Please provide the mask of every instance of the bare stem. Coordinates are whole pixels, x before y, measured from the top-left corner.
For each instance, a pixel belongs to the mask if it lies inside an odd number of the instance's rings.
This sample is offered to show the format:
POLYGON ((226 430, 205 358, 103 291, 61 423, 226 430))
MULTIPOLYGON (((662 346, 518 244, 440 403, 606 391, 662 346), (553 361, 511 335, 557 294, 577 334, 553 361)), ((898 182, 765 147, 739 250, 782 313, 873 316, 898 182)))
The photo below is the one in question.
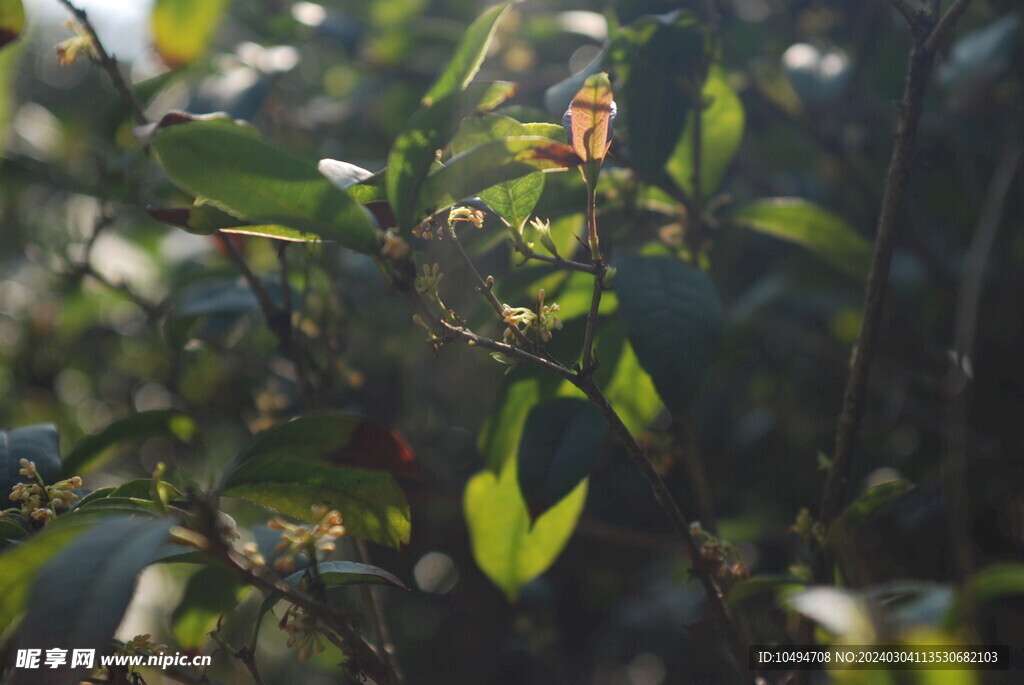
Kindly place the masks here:
POLYGON ((595 365, 593 353, 593 341, 597 325, 600 303, 604 286, 604 278, 607 271, 607 265, 600 251, 596 219, 596 180, 592 182, 588 180, 587 213, 587 223, 592 263, 594 270, 594 281, 591 302, 585 326, 581 370, 583 374, 592 375, 595 365))
MULTIPOLYGON (((376 641, 381 659, 391 675, 394 683, 399 685, 404 681, 404 677, 395 657, 395 650, 386 618, 383 611, 383 603, 379 587, 374 585, 361 585, 361 591, 364 603, 373 623, 376 641)), ((360 561, 365 564, 369 564, 371 560, 368 547, 364 540, 356 538, 356 545, 360 561)))
POLYGON ((99 64, 109 75, 115 88, 121 97, 129 107, 136 122, 141 125, 149 123, 140 103, 121 73, 115 58, 107 52, 100 39, 86 12, 68 0, 59 0, 73 15, 89 35, 99 64))
POLYGON ((590 274, 595 274, 597 269, 591 264, 587 264, 559 257, 553 257, 530 250, 521 253, 526 259, 535 260, 561 267, 590 274))
POLYGON ((253 564, 248 558, 231 548, 223 539, 218 528, 216 511, 212 503, 196 496, 193 501, 198 511, 201 527, 199 532, 205 536, 208 542, 206 551, 226 564, 228 568, 247 582, 265 593, 277 595, 323 621, 326 626, 341 638, 339 646, 351 660, 357 670, 380 685, 391 685, 392 681, 388 672, 373 650, 355 631, 345 618, 318 599, 286 583, 267 567, 253 564))
MULTIPOLYGON (((858 343, 854 351, 842 409, 838 420, 834 458, 826 478, 819 517, 828 526, 843 509, 856 440, 863 416, 868 378, 878 345, 884 297, 887 290, 889 272, 897 229, 903 210, 912 168, 914 145, 925 93, 934 61, 934 49, 943 35, 951 29, 970 0, 957 0, 933 30, 913 24, 915 41, 909 55, 904 91, 900 105, 895 141, 888 169, 877 227, 872 261, 865 298, 864 313, 858 343)), ((923 16, 919 13, 915 15, 920 22, 923 16)))

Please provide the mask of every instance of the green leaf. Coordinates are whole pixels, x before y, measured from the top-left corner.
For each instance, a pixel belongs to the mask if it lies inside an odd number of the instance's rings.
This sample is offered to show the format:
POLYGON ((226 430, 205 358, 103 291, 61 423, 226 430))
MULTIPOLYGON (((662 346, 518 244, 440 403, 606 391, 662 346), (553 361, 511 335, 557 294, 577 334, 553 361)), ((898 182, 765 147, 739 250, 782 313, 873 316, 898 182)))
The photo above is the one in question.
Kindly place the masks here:
POLYGON ((812 203, 799 198, 766 198, 747 204, 732 215, 732 221, 739 225, 801 245, 837 269, 859 279, 866 278, 871 258, 871 245, 839 216, 812 203))
POLYGON ((182 597, 171 617, 171 632, 177 644, 185 649, 198 649, 204 644, 210 631, 214 629, 220 616, 233 610, 245 596, 250 588, 233 573, 221 566, 205 566, 189 578, 182 597))
MULTIPOLYGON (((95 649, 103 655, 110 650, 110 641, 132 597, 139 572, 157 559, 167 539, 173 519, 110 518, 86 531, 52 557, 38 572, 29 594, 26 615, 20 626, 19 647, 47 650, 57 645, 81 649, 95 649)), ((13 685, 72 685, 88 675, 88 669, 59 668, 40 671, 21 669, 14 671, 13 685)))
POLYGON ((606 51, 602 50, 590 63, 579 72, 547 88, 544 97, 545 108, 550 115, 560 119, 569 107, 574 97, 583 86, 587 78, 601 71, 606 57, 606 51))
POLYGON ((299 232, 317 235, 358 251, 373 253, 377 244, 377 232, 368 213, 347 193, 338 189, 320 173, 312 161, 255 136, 250 127, 222 120, 196 120, 179 123, 169 115, 153 135, 152 146, 158 161, 173 182, 190 193, 250 224, 287 226, 299 232))
POLYGON ((511 182, 540 170, 562 169, 577 164, 579 160, 567 145, 539 136, 506 137, 483 143, 453 157, 443 166, 430 173, 423 184, 415 211, 418 216, 428 208, 434 210, 452 205, 459 200, 473 196, 496 185, 511 182))
POLYGON ((402 490, 389 473, 346 466, 353 457, 347 453, 354 446, 372 452, 358 458, 373 460, 373 449, 380 449, 382 461, 390 457, 385 451, 393 448, 358 444, 359 429, 366 419, 339 414, 316 414, 298 417, 255 436, 227 467, 219 487, 223 495, 239 497, 307 521, 314 505, 325 505, 341 512, 347 530, 352 535, 397 548, 408 542, 411 530, 409 505, 402 490))
POLYGON ((25 24, 25 14, 22 0, 0 0, 0 49, 16 39, 22 34, 25 24))
POLYGON ((149 208, 148 211, 151 216, 159 221, 183 228, 187 232, 199 235, 209 235, 219 232, 258 236, 294 242, 317 242, 321 240, 319 235, 299 231, 286 226, 274 225, 254 225, 238 219, 210 205, 193 205, 188 207, 168 208, 149 208))
POLYGON ((93 517, 72 516, 64 515, 21 544, 7 548, 0 556, 0 636, 17 620, 25 608, 25 599, 30 585, 43 565, 74 539, 88 530, 98 520, 93 517))
POLYGON ((618 31, 611 47, 610 56, 617 69, 621 85, 617 87, 628 134, 629 155, 634 165, 649 177, 656 180, 665 178, 665 165, 681 137, 689 114, 697 102, 710 62, 704 29, 690 12, 677 11, 666 15, 646 15, 618 31))
MULTIPOLYGON (((703 88, 702 97, 706 106, 701 116, 701 194, 706 197, 713 195, 719 186, 742 140, 745 122, 745 113, 742 103, 729 84, 725 73, 721 66, 713 65, 710 69, 703 88)), ((688 194, 693 194, 693 174, 695 123, 696 111, 691 109, 684 131, 667 163, 668 175, 688 194)))
POLYGON ((650 375, 661 399, 675 418, 686 410, 707 374, 717 348, 722 328, 722 312, 716 291, 706 273, 674 258, 621 255, 616 262, 618 270, 614 286, 619 300, 619 313, 625 332, 643 369, 650 375))
MULTIPOLYGON (((327 588, 355 584, 377 584, 388 585, 409 591, 408 587, 400 580, 390 573, 380 568, 367 564, 345 561, 329 561, 318 564, 317 571, 320 582, 327 588)), ((300 587, 304 578, 308 576, 308 572, 304 570, 295 572, 284 580, 294 587, 300 587)))
POLYGON ((530 408, 542 399, 542 380, 534 375, 523 374, 508 380, 500 390, 496 404, 481 431, 478 441, 478 448, 488 468, 498 474, 504 465, 516 455, 520 439, 530 408))
POLYGON ((492 6, 476 19, 465 32, 447 66, 422 99, 422 104, 429 107, 457 90, 464 90, 470 83, 482 64, 498 23, 511 6, 511 1, 492 6))
POLYGON ((576 398, 562 397, 534 405, 527 418, 521 437, 517 459, 519 488, 532 519, 536 519, 575 488, 589 473, 598 450, 608 431, 607 421, 590 402, 576 398))
POLYGON ((188 441, 195 429, 192 419, 179 411, 171 409, 162 409, 136 413, 112 422, 100 431, 81 440, 63 461, 62 468, 65 477, 84 474, 100 466, 110 454, 107 450, 116 444, 127 441, 139 441, 157 437, 170 437, 188 441))
POLYGON ((602 385, 605 395, 616 410, 628 430, 634 435, 646 429, 662 410, 663 404, 652 379, 642 367, 631 344, 624 339, 625 335, 618 321, 609 321, 600 330, 595 342, 598 359, 602 359, 602 365, 611 366, 613 370, 608 379, 602 385), (610 344, 614 345, 618 340, 622 341, 615 356, 609 354, 604 351, 610 344))
MULTIPOLYGON (((543 191, 544 185, 544 175, 539 172, 533 172, 514 180, 501 182, 481 192, 480 197, 500 216, 511 226, 520 231, 527 222, 543 191)), ((468 118, 463 121, 452 143, 452 151, 454 155, 459 155, 482 143, 511 136, 538 135, 525 125, 509 117, 496 114, 486 114, 481 116, 468 118)))
POLYGON ((950 611, 945 624, 952 629, 962 626, 971 614, 981 605, 1002 600, 1008 596, 1024 596, 1024 562, 1000 562, 982 568, 967 582, 950 611))
POLYGON ((219 24, 227 4, 225 0, 157 0, 151 16, 151 25, 153 36, 154 48, 166 64, 173 69, 193 61, 199 57, 206 51, 219 24))
POLYGON ((338 188, 347 192, 358 202, 363 204, 386 201, 386 191, 384 186, 385 176, 385 171, 375 173, 353 164, 339 160, 329 159, 321 159, 318 164, 318 170, 338 188))
POLYGON ((456 90, 441 97, 428 106, 421 107, 410 119, 396 139, 389 153, 385 180, 387 195, 394 211, 398 227, 407 233, 423 218, 416 213, 422 208, 419 198, 421 188, 435 161, 437 151, 448 144, 463 119, 475 110, 486 111, 495 108, 514 91, 514 85, 501 82, 497 84, 478 83, 470 85, 465 91, 456 90))
POLYGON ((487 469, 472 477, 467 483, 464 495, 464 506, 474 557, 481 570, 513 601, 522 586, 542 573, 552 564, 569 540, 584 506, 586 497, 586 481, 579 484, 570 494, 531 524, 529 514, 518 487, 516 458, 507 460, 499 475, 487 469))
POLYGON ((0 49, 0 154, 6 151, 7 135, 8 127, 12 120, 17 98, 14 86, 19 64, 27 41, 4 49, 0 49))
POLYGON ((0 509, 5 509, 12 505, 9 496, 12 489, 16 484, 30 481, 27 477, 20 475, 20 460, 25 459, 35 463, 36 469, 47 485, 60 480, 61 470, 58 433, 54 424, 38 424, 0 432, 0 509))

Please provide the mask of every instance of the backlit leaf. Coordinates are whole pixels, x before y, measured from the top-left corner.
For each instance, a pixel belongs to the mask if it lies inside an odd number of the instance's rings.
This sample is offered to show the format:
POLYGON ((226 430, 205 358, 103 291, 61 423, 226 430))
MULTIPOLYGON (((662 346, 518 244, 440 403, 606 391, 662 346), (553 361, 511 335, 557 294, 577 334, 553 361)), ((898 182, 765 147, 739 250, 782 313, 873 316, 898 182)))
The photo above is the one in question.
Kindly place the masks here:
POLYGON ((385 180, 388 199, 392 206, 398 227, 404 231, 410 231, 423 217, 416 214, 423 207, 419 199, 422 186, 434 163, 437 151, 447 145, 454 135, 460 122, 473 111, 487 111, 500 105, 514 90, 514 85, 502 82, 496 84, 480 83, 472 84, 464 90, 456 90, 419 109, 410 119, 396 139, 389 153, 385 180))
POLYGON ((466 31, 445 69, 421 100, 423 105, 430 106, 457 90, 465 89, 479 70, 491 41, 498 23, 513 3, 507 2, 492 6, 476 19, 466 31))
POLYGON ((583 86, 573 99, 569 109, 571 137, 570 143, 574 151, 583 161, 600 163, 605 157, 610 146, 612 120, 615 115, 615 107, 610 81, 606 73, 601 72, 587 78, 583 86))
POLYGON ((221 616, 233 610, 248 592, 249 586, 240 580, 236 574, 221 566, 205 566, 189 578, 182 597, 171 617, 171 631, 177 644, 186 649, 199 649, 208 639, 208 633, 215 628, 218 620, 221 616))
POLYGON ((22 34, 25 24, 25 14, 22 0, 0 0, 0 49, 16 39, 22 34))
POLYGON ((223 495, 239 497, 307 521, 313 505, 323 505, 340 511, 350 534, 397 548, 408 542, 411 528, 409 506, 402 490, 391 475, 384 470, 350 467, 351 451, 362 452, 358 458, 364 463, 380 458, 378 469, 387 469, 395 458, 390 451, 400 449, 390 442, 373 440, 360 441, 360 426, 366 421, 362 418, 337 414, 320 414, 298 417, 257 435, 240 452, 226 469, 219 488, 223 495))
POLYGON ((62 468, 66 477, 83 474, 101 465, 111 446, 127 441, 139 441, 155 437, 172 437, 186 440, 194 429, 194 424, 190 418, 177 410, 164 409, 140 412, 112 422, 98 432, 80 440, 63 461, 62 468))
POLYGON ((173 68, 192 62, 205 52, 220 22, 226 6, 226 0, 157 0, 152 13, 151 25, 153 34, 154 48, 166 64, 173 68))
MULTIPOLYGON (((745 113, 740 100, 729 84, 723 69, 715 64, 709 71, 702 93, 702 97, 706 106, 701 116, 701 188, 703 196, 710 196, 715 193, 742 139, 745 121, 745 113)), ((693 194, 694 139, 696 110, 691 110, 684 131, 667 163, 668 174, 686 193, 693 194)))
POLYGON ((585 503, 587 486, 584 480, 566 497, 531 524, 528 511, 518 487, 516 458, 506 461, 499 474, 486 469, 469 479, 464 492, 464 506, 474 558, 481 569, 511 600, 516 599, 522 586, 542 573, 553 563, 569 540, 585 503))
POLYGON ((845 221, 837 215, 801 198, 768 198, 755 201, 740 208, 731 217, 736 224, 801 245, 837 269, 859 279, 866 278, 871 258, 871 245, 845 221))

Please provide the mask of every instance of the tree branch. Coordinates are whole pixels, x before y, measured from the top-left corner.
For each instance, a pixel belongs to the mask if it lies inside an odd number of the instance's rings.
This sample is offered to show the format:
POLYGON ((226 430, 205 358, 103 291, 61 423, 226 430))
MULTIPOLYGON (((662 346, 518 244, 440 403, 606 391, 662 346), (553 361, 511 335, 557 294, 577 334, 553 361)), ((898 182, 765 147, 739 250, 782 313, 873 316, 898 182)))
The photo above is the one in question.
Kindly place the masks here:
MULTIPOLYGON (((934 61, 934 47, 943 34, 949 31, 970 0, 957 0, 934 29, 919 31, 910 19, 916 42, 910 52, 895 139, 886 179, 865 298, 864 312, 858 343, 854 351, 842 408, 837 424, 836 442, 833 461, 826 478, 820 509, 820 520, 828 526, 843 509, 857 435, 862 421, 869 373, 877 350, 884 297, 886 293, 890 267, 897 229, 903 210, 912 169, 914 145, 925 93, 934 61)), ((907 3, 892 0, 897 8, 907 3)), ((918 21, 924 16, 918 13, 918 21)))
POLYGON ((89 35, 99 64, 109 75, 117 92, 129 107, 136 122, 141 125, 149 123, 142 106, 121 73, 116 59, 107 52, 100 39, 86 12, 68 0, 59 0, 73 15, 89 35))

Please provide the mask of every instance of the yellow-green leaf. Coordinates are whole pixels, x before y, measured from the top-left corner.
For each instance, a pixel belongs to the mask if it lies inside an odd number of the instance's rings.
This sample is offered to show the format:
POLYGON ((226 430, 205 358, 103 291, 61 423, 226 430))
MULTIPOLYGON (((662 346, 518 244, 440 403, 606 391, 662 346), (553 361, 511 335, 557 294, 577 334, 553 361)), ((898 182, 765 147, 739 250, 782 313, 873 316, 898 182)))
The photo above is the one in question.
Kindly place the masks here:
POLYGON ((583 481, 568 495, 537 519, 531 527, 529 514, 517 482, 517 461, 514 457, 507 460, 497 476, 492 470, 483 470, 468 481, 464 494, 464 506, 475 560, 483 572, 512 600, 516 599, 522 586, 548 569, 560 553, 571 536, 586 500, 587 480, 583 481))
POLYGON ((25 14, 23 5, 21 0, 0 0, 0 48, 15 40, 20 36, 24 29, 25 21, 25 14))
POLYGON ((174 68, 194 61, 206 51, 213 35, 219 24, 226 6, 226 0, 157 0, 151 19, 154 47, 165 63, 174 68))

